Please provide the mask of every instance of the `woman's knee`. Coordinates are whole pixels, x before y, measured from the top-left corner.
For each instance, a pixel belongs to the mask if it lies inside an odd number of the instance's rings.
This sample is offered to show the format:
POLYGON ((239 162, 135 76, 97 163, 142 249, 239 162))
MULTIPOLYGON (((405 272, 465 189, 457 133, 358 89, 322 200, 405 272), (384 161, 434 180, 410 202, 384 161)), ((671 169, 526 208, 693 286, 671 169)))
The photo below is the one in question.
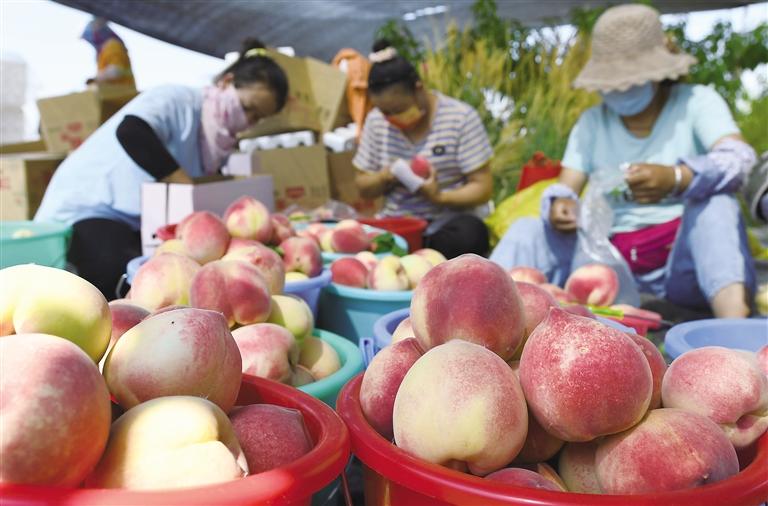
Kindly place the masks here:
POLYGON ((448 259, 467 253, 473 253, 483 256, 488 255, 489 243, 489 232, 484 222, 476 216, 468 214, 454 216, 438 229, 429 235, 424 237, 425 246, 439 251, 448 259))

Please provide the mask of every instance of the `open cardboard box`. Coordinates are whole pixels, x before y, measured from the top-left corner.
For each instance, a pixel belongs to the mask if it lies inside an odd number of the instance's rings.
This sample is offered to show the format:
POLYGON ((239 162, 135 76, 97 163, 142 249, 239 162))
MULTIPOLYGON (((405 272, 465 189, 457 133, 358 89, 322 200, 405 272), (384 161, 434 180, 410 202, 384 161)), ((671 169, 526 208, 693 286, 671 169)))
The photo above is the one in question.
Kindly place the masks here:
POLYGON ((252 177, 240 178, 213 176, 196 179, 194 184, 185 184, 156 182, 144 183, 141 190, 141 232, 143 255, 151 255, 162 241, 154 235, 161 226, 177 223, 193 212, 198 211, 209 211, 221 217, 232 202, 246 194, 262 202, 270 211, 274 210, 274 188, 272 175, 257 175, 252 177))
MULTIPOLYGON (((32 219, 40 204, 50 181, 55 171, 66 155, 62 153, 32 152, 14 152, 12 145, 6 145, 10 150, 0 155, 0 220, 7 221, 23 221, 32 219)), ((25 147, 39 147, 31 143, 24 143, 25 147)))

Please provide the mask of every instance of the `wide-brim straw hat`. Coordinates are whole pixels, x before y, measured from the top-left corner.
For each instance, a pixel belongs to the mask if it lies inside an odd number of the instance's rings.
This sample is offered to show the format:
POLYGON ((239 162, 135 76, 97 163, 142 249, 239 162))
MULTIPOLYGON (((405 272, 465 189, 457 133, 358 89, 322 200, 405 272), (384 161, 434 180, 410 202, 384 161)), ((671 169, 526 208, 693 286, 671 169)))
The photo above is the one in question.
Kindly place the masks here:
POLYGON ((598 19, 593 30, 591 46, 591 57, 574 82, 574 86, 591 91, 624 91, 633 86, 640 85, 650 81, 658 82, 667 79, 676 79, 688 73, 690 68, 697 60, 687 53, 673 53, 668 48, 658 12, 648 6, 637 4, 629 4, 609 8, 598 19))

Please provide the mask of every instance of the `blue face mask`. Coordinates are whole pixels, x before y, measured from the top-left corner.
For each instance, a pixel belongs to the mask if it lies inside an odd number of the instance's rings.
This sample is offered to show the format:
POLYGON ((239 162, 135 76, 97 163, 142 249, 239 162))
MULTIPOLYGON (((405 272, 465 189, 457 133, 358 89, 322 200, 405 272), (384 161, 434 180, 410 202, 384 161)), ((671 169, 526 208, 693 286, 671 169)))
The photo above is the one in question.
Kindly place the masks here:
POLYGON ((650 104, 653 99, 655 92, 654 86, 652 82, 648 82, 644 84, 632 87, 625 91, 621 92, 616 91, 607 93, 600 92, 604 102, 611 110, 621 116, 633 116, 645 110, 650 104))

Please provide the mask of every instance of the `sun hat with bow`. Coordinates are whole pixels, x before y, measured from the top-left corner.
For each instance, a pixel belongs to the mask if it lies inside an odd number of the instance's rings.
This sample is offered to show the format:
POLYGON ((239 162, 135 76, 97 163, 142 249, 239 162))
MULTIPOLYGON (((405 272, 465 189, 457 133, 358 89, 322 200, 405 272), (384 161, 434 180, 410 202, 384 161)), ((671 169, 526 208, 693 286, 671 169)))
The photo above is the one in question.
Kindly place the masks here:
POLYGON ((650 7, 638 4, 628 4, 609 8, 598 19, 593 30, 591 46, 591 57, 575 80, 573 86, 591 91, 609 92, 614 91, 624 91, 633 86, 640 85, 650 81, 662 81, 666 79, 675 79, 688 73, 690 68, 697 61, 694 57, 685 53, 674 53, 669 50, 658 12, 650 7))

